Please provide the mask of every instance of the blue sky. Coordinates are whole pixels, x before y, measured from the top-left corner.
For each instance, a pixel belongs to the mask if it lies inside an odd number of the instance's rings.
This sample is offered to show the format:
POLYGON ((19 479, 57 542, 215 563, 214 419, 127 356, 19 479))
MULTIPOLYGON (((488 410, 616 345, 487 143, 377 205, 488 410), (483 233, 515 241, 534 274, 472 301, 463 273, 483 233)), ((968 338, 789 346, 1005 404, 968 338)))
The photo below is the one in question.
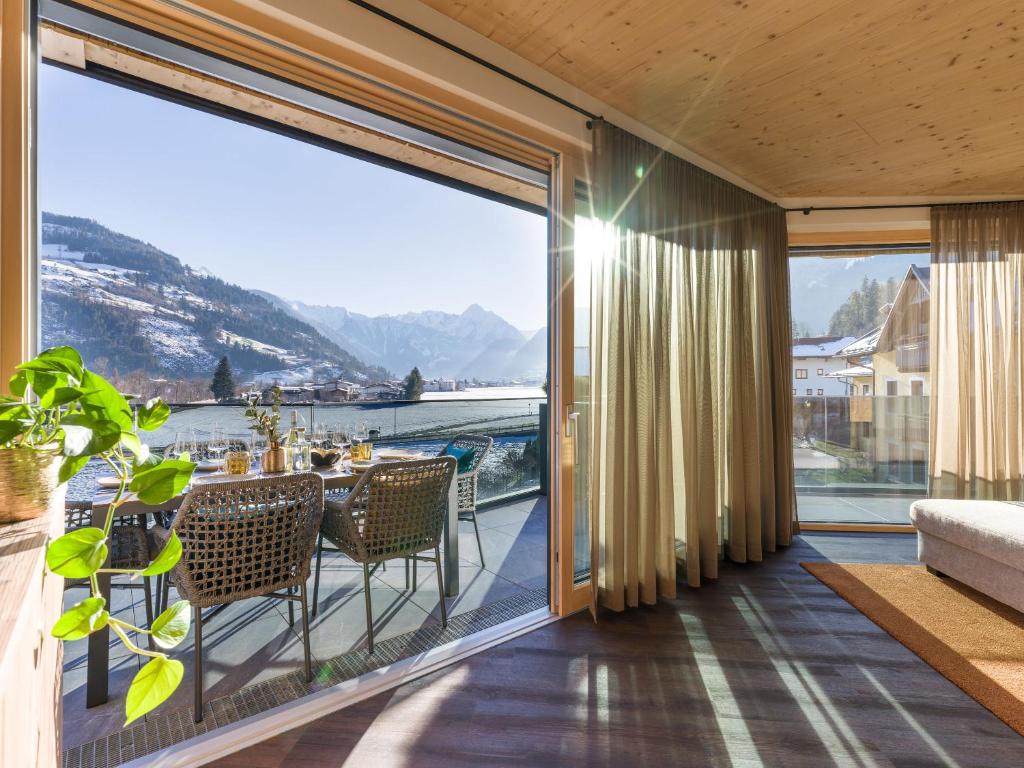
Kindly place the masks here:
POLYGON ((228 281, 310 303, 340 306, 373 315, 432 309, 459 312, 476 302, 526 331, 546 325, 546 225, 543 217, 264 131, 45 65, 39 77, 39 193, 42 210, 91 218, 110 228, 152 243, 194 267, 204 267, 228 281))

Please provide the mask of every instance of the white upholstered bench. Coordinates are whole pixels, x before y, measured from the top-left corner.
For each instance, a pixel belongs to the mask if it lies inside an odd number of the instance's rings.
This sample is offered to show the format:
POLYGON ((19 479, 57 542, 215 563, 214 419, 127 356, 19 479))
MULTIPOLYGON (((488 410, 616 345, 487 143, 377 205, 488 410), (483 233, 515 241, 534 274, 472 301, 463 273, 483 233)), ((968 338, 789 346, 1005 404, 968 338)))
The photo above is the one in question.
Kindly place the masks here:
POLYGON ((918 533, 918 558, 934 573, 948 576, 1020 611, 1024 611, 1024 502, 942 500, 931 499, 918 501, 911 506, 910 517, 918 533))

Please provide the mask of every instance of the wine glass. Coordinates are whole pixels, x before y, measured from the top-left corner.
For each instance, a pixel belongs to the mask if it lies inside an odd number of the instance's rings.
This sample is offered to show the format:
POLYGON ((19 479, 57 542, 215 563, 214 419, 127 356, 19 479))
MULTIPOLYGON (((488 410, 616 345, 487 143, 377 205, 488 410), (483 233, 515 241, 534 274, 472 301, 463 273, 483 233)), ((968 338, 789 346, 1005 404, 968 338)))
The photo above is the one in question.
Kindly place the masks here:
POLYGON ((211 428, 210 438, 208 444, 208 452, 219 459, 224 452, 228 449, 228 441, 224 428, 217 423, 211 428))
POLYGON ((171 447, 171 453, 173 457, 179 459, 187 455, 193 455, 196 451, 196 439, 194 430, 191 427, 175 431, 175 437, 174 442, 171 447))
POLYGON ((327 447, 328 443, 328 428, 321 422, 319 422, 314 424, 313 432, 311 436, 313 448, 320 449, 327 447))
POLYGON ((267 440, 265 435, 253 429, 250 433, 249 444, 249 449, 254 459, 258 462, 265 453, 267 449, 267 440))
POLYGON ((330 432, 330 442, 332 447, 339 450, 344 449, 348 444, 349 440, 348 431, 340 425, 336 425, 330 432))

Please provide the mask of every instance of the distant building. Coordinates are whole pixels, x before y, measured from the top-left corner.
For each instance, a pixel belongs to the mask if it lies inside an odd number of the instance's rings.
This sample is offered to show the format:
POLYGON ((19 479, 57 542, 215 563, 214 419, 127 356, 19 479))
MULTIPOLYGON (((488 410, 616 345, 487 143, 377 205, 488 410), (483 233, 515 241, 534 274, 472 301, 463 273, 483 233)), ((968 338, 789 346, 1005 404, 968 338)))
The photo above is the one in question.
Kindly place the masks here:
POLYGON ((358 399, 363 388, 359 385, 349 382, 338 380, 328 382, 317 387, 317 393, 318 399, 324 402, 346 402, 358 399))
MULTIPOLYGON (((284 403, 298 403, 313 402, 315 391, 313 385, 288 385, 279 387, 281 394, 281 401, 284 403)), ((262 403, 267 404, 272 403, 274 399, 274 387, 268 387, 262 391, 262 403)))
POLYGON ((836 353, 850 343, 854 341, 854 337, 824 336, 822 337, 807 337, 794 339, 792 352, 793 366, 792 387, 794 396, 802 397, 811 396, 841 396, 847 394, 847 388, 841 381, 830 375, 846 367, 844 360, 835 357, 836 353))
POLYGON ((397 382, 385 382, 369 385, 361 388, 359 392, 359 399, 364 400, 397 400, 402 398, 404 394, 404 390, 401 384, 397 382))

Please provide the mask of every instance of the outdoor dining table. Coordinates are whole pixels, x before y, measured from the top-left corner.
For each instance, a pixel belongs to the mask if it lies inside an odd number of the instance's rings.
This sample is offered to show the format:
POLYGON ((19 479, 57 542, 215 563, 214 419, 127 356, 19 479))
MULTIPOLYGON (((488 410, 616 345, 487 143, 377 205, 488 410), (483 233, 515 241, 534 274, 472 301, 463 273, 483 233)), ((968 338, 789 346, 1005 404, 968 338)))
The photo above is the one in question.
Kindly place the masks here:
MULTIPOLYGON (((88 645, 86 707, 102 706, 108 700, 110 627, 105 626, 88 637, 88 645)), ((457 480, 453 477, 448 496, 448 512, 445 518, 443 537, 444 560, 443 575, 446 596, 451 597, 459 593, 458 512, 457 480)), ((130 494, 116 510, 115 517, 143 516, 176 510, 185 497, 183 493, 165 503, 149 506, 130 494)), ((325 492, 350 489, 359 481, 360 473, 352 471, 347 460, 334 467, 312 468, 324 478, 325 492)), ((96 492, 92 500, 94 521, 104 521, 115 491, 102 489, 96 492)), ((193 484, 204 484, 240 479, 222 472, 206 473, 196 471, 193 477, 193 484)), ((109 607, 111 597, 110 574, 99 574, 98 578, 100 591, 109 607)), ((252 478, 253 473, 243 477, 252 478)))

